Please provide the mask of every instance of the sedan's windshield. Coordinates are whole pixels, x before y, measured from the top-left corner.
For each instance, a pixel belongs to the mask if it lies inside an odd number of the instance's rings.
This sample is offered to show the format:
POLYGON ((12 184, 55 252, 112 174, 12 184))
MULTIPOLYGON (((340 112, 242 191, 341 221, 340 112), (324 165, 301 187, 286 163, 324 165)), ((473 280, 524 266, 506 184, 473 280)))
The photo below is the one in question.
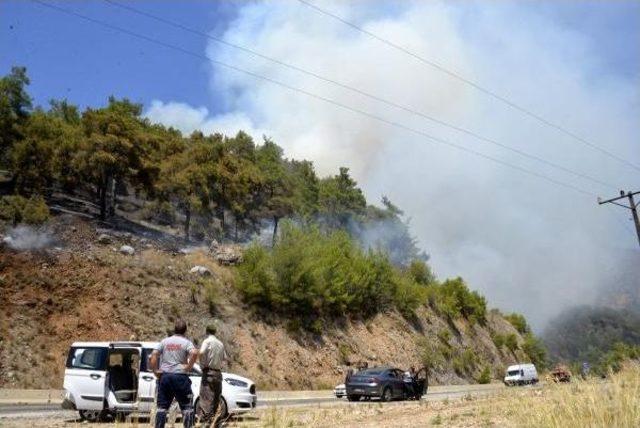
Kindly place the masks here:
POLYGON ((378 375, 382 373, 382 370, 376 369, 367 369, 357 373, 358 376, 367 376, 378 375))

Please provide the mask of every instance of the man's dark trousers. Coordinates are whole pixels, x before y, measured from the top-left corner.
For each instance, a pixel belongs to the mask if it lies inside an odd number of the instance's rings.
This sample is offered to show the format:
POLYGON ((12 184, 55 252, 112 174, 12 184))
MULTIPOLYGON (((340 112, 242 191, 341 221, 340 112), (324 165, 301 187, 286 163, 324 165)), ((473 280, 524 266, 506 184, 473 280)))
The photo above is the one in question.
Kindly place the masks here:
POLYGON ((174 398, 175 398, 179 405, 182 413, 183 423, 184 428, 191 428, 194 423, 193 400, 193 395, 191 387, 191 381, 188 375, 184 374, 163 373, 160 379, 159 383, 157 401, 157 411, 155 425, 156 428, 164 428, 166 423, 167 412, 174 398))
MULTIPOLYGON (((201 385, 200 387, 198 413, 205 427, 210 425, 216 417, 216 413, 218 410, 222 389, 222 375, 220 370, 211 369, 205 368, 203 371, 201 385)), ((217 419, 216 427, 219 424, 222 418, 221 414, 217 419)))

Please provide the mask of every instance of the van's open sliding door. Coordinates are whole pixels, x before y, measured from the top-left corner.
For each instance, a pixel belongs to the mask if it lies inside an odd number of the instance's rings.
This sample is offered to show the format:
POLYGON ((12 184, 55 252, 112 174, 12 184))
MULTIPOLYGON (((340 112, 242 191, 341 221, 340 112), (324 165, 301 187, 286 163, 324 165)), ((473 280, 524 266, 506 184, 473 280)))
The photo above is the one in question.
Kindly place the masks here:
POLYGON ((138 410, 139 393, 138 382, 140 370, 141 352, 140 348, 136 346, 124 345, 112 345, 109 350, 107 369, 108 374, 107 389, 108 390, 107 399, 110 409, 125 411, 133 411, 138 410))

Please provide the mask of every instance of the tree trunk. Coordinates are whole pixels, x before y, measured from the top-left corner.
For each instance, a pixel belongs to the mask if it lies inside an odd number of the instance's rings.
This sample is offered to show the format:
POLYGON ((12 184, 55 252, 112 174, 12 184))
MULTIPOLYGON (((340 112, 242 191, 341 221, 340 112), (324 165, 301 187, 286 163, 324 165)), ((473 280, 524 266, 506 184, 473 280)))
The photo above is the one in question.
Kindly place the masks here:
POLYGON ((99 189, 100 199, 100 217, 101 221, 106 219, 107 204, 107 179, 103 178, 99 189))
POLYGON ((190 228, 191 212, 190 207, 187 207, 185 213, 186 218, 185 219, 184 231, 185 237, 185 239, 188 243, 189 239, 190 228))
POLYGON ((279 223, 279 217, 275 216, 273 218, 274 222, 274 226, 272 240, 272 247, 274 247, 276 242, 277 236, 278 227, 279 223))
POLYGON ((111 194, 109 212, 109 216, 115 216, 117 189, 118 183, 118 179, 112 179, 110 188, 111 194))
POLYGON ((216 206, 216 217, 219 219, 220 223, 222 238, 224 238, 225 234, 225 218, 224 207, 220 206, 216 206))

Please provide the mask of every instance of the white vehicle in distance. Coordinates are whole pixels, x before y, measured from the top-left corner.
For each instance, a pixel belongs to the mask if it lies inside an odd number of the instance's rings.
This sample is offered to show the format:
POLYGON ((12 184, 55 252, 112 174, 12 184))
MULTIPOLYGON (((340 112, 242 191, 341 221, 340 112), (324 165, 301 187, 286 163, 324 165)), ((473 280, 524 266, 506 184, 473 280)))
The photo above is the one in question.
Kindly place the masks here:
POLYGON ((534 384, 538 382, 538 374, 534 364, 520 364, 516 365, 508 366, 504 380, 505 385, 510 386, 519 385, 534 384))
MULTIPOLYGON (((155 401, 156 387, 156 378, 149 368, 149 358, 158 342, 75 342, 70 347, 67 359, 64 380, 64 395, 62 407, 69 410, 78 410, 81 418, 90 421, 98 421, 112 417, 125 416, 131 413, 142 414, 151 413, 155 401)), ((257 401, 255 384, 251 380, 232 374, 223 372, 222 395, 221 403, 223 415, 242 413, 255 408, 257 401)), ((195 366, 194 371, 190 374, 195 405, 197 405, 201 380, 199 367, 195 366)))
POLYGON ((334 394, 338 399, 342 398, 346 396, 346 389, 345 384, 338 384, 334 389, 334 394))

